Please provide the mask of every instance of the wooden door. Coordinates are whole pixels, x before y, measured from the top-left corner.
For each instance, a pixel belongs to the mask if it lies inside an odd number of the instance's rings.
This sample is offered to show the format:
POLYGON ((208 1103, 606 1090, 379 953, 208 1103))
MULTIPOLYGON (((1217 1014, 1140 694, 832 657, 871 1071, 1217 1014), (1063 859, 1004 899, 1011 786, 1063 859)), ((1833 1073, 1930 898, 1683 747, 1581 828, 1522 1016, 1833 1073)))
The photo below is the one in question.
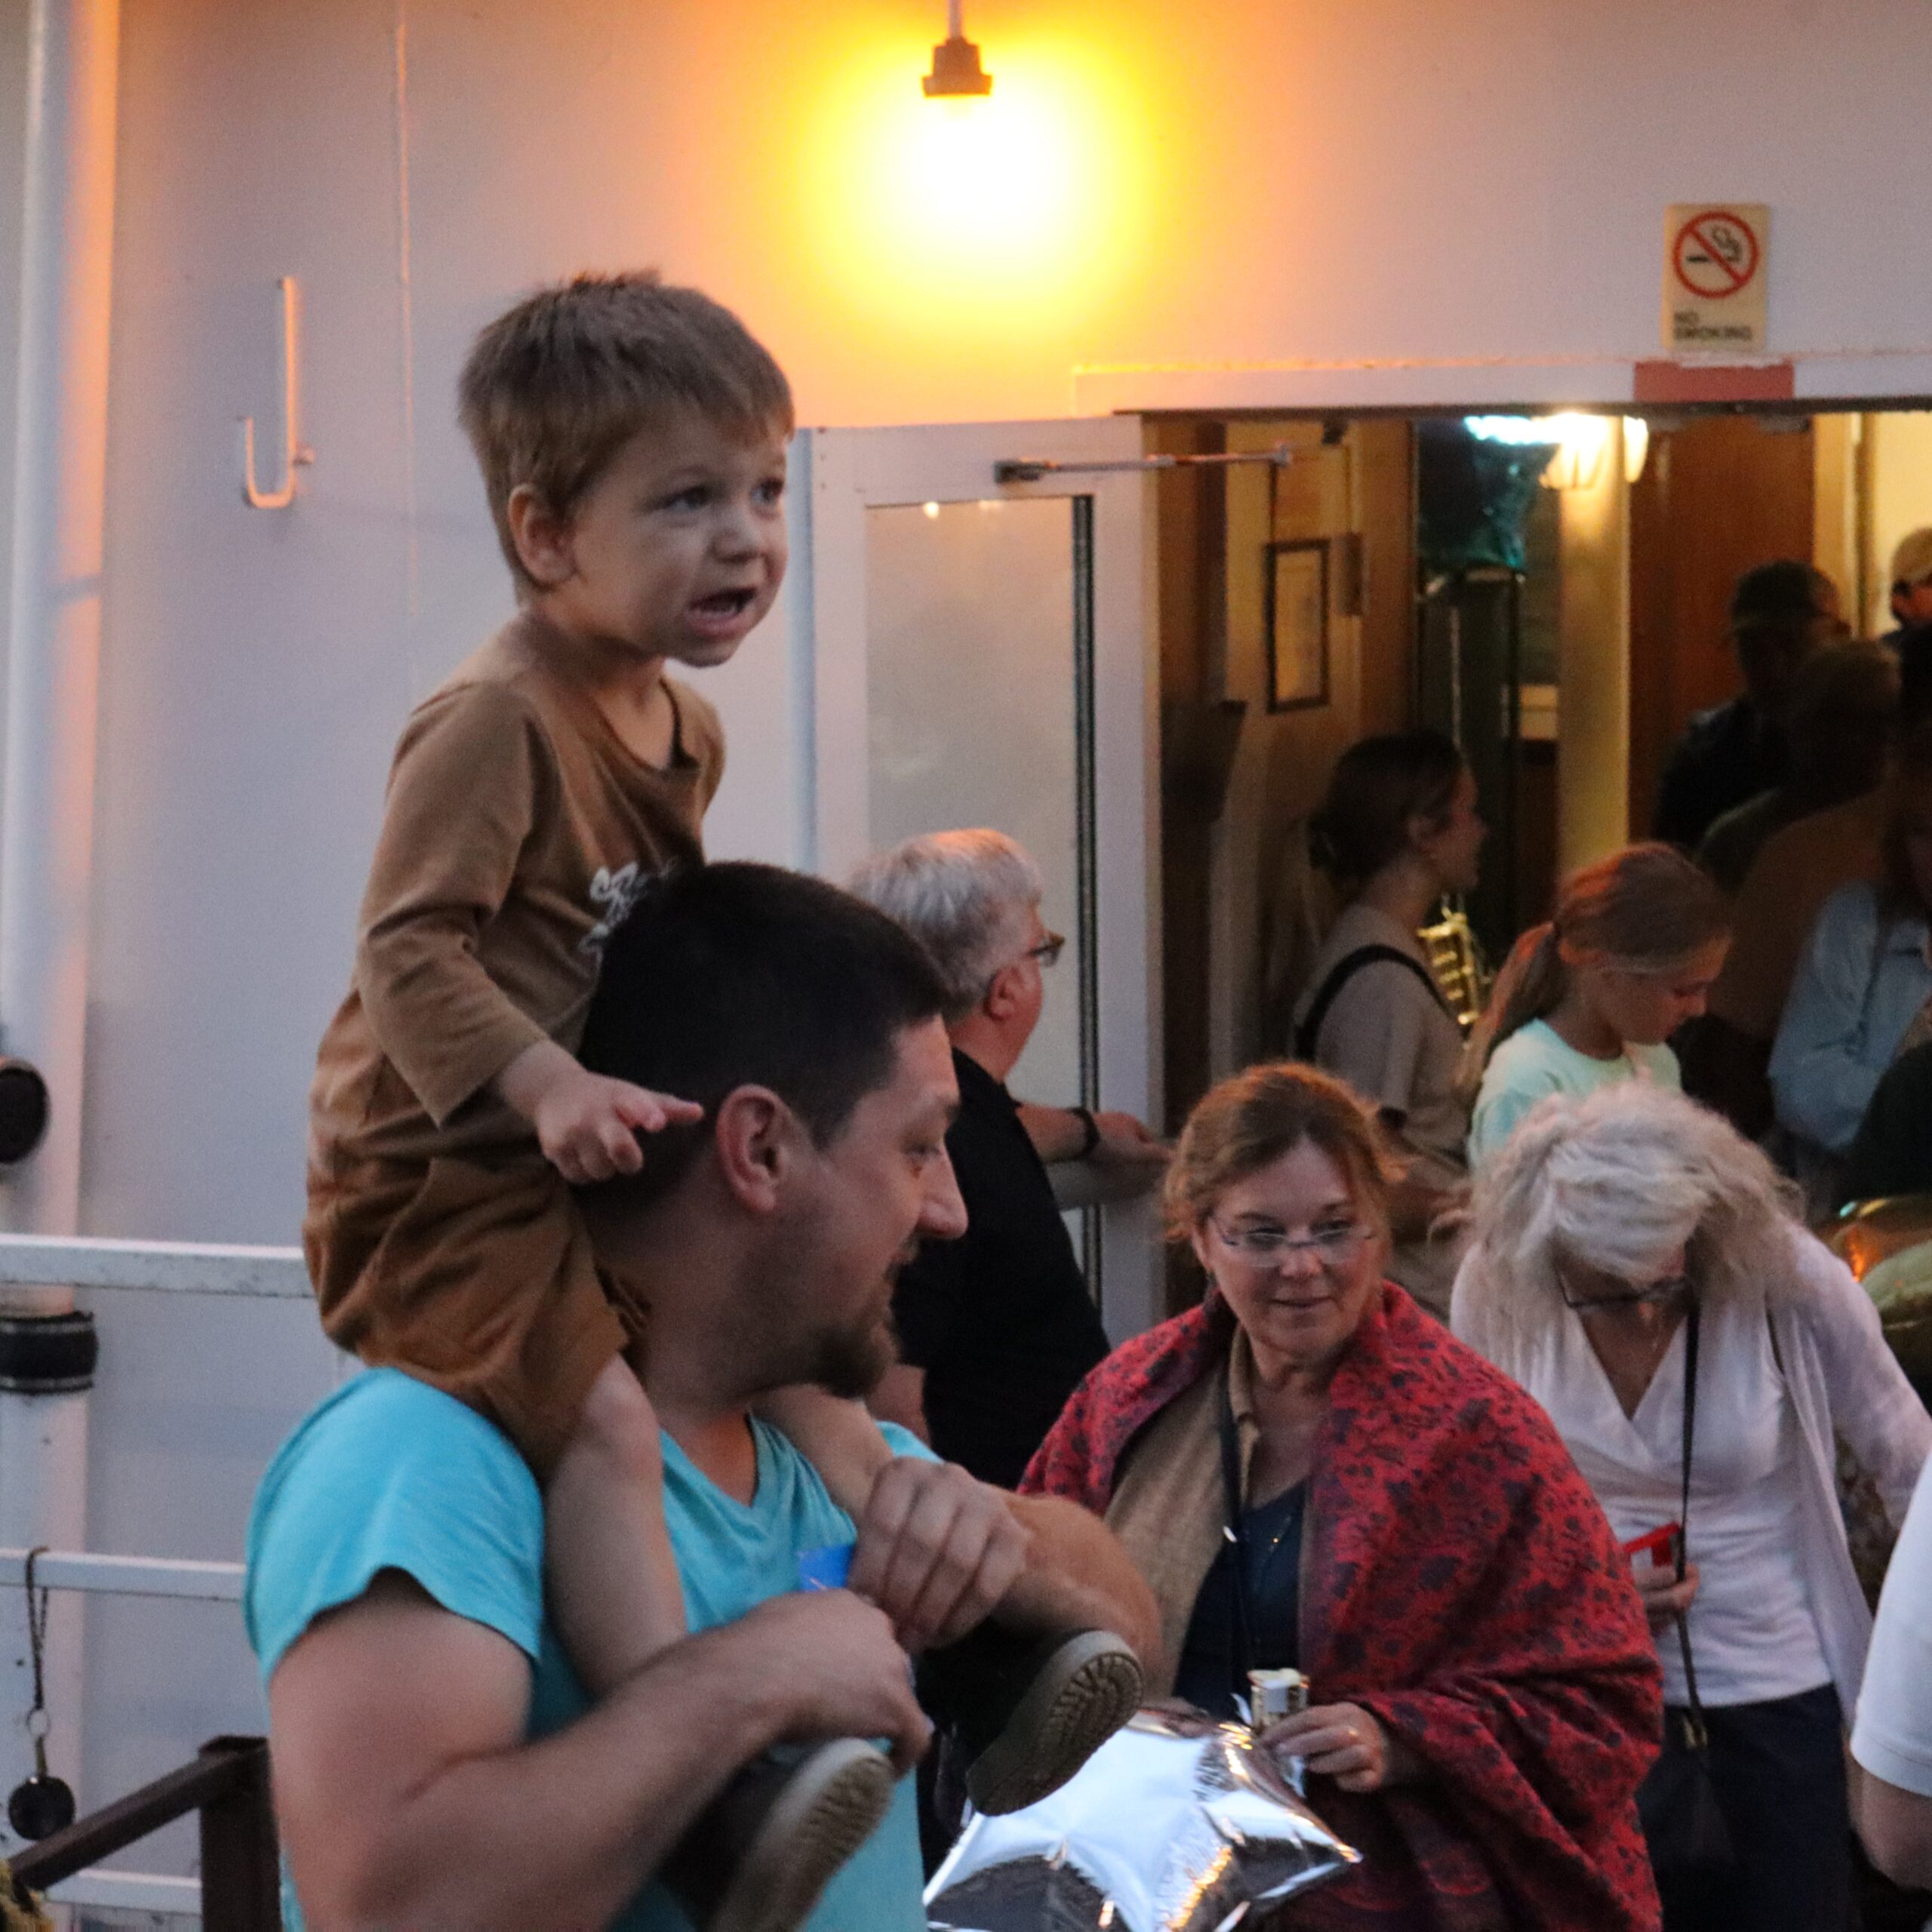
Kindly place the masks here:
POLYGON ((1736 578, 1753 566, 1782 558, 1811 560, 1814 541, 1814 448, 1810 422, 1710 415, 1669 426, 1654 426, 1645 470, 1632 489, 1630 506, 1630 823, 1633 836, 1641 836, 1651 823, 1659 777, 1670 747, 1693 714, 1734 696, 1741 684, 1727 634, 1726 608, 1736 578))

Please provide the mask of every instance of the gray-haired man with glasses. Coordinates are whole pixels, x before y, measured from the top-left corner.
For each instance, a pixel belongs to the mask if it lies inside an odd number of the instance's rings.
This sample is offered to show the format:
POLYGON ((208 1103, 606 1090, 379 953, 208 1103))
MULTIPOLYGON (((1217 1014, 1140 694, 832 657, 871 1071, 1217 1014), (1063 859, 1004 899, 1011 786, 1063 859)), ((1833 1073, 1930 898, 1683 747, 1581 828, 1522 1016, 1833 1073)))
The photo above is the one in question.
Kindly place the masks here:
POLYGON ((909 840, 861 866, 851 888, 912 931, 933 958, 950 995, 946 1017, 961 1106, 946 1142, 969 1217, 965 1236, 928 1245, 900 1276, 894 1305, 903 1358, 872 1398, 879 1414, 915 1429, 943 1456, 995 1485, 1012 1488, 1075 1386, 1106 1352, 1108 1343, 1060 1214, 1048 1168, 1079 1164, 1088 1199, 1144 1192, 1159 1179, 1166 1151, 1131 1115, 1021 1104, 1003 1084, 1032 1035, 1044 1003, 1044 976, 1065 945, 1041 919, 1041 874, 1023 848, 996 830, 953 830, 909 840))

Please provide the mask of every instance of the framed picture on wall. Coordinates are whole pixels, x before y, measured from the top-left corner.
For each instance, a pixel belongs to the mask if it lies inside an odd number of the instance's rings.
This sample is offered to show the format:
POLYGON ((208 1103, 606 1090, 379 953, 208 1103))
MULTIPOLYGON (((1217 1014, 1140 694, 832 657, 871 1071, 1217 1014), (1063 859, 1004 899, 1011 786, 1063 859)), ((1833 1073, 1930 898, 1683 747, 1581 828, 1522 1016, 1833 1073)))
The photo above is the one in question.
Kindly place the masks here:
POLYGON ((1266 546, 1266 627, 1269 682, 1269 710, 1275 712, 1323 706, 1330 701, 1329 648, 1329 544, 1324 538, 1274 543, 1266 546))

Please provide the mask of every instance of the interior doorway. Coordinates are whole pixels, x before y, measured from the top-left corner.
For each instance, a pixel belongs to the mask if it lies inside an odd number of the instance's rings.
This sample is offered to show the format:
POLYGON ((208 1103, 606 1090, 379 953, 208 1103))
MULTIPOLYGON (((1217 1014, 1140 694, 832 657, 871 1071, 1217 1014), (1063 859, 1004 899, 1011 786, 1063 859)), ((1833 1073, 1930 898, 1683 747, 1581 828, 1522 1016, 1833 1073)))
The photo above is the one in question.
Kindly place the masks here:
MULTIPOLYGON (((1932 408, 1792 412, 1789 407, 1564 416, 1462 410, 1171 413, 1048 422, 805 432, 798 550, 808 555, 807 755, 817 869, 839 877, 868 850, 903 833, 971 821, 1012 831, 1044 861, 1072 959, 1023 1080, 1032 1097, 1123 1107, 1173 1130, 1215 1078, 1288 1048, 1290 1015, 1332 908, 1303 836, 1340 752, 1365 734, 1430 723, 1454 736, 1475 769, 1492 835, 1467 924, 1491 961, 1546 909, 1560 872, 1648 829, 1658 771, 1688 718, 1738 689, 1724 612, 1739 573, 1783 556, 1831 574, 1857 635, 1884 629, 1891 546, 1932 516, 1932 408)), ((1088 1223, 1087 1251, 1110 1329, 1128 1334, 1161 1312, 1157 1235, 1143 1207, 1088 1223)))
POLYGON ((1811 563, 1833 578, 1853 635, 1889 629, 1887 559, 1906 530, 1932 522, 1932 412, 1906 408, 1792 412, 1787 405, 1575 417, 1454 412, 1150 416, 1145 445, 1164 454, 1281 448, 1294 483, 1204 466, 1164 475, 1155 495, 1162 727, 1164 1067, 1170 1125, 1222 1073, 1287 1047, 1287 1021, 1327 906, 1305 856, 1305 824, 1339 752, 1363 734, 1425 723, 1448 731, 1471 759, 1492 830, 1482 885, 1466 910, 1491 961, 1546 911, 1562 871, 1651 829, 1658 779, 1669 748, 1694 715, 1740 690, 1725 607, 1741 573, 1780 558, 1811 563), (1269 602, 1284 546, 1321 546, 1321 674, 1306 675, 1311 620, 1269 602))

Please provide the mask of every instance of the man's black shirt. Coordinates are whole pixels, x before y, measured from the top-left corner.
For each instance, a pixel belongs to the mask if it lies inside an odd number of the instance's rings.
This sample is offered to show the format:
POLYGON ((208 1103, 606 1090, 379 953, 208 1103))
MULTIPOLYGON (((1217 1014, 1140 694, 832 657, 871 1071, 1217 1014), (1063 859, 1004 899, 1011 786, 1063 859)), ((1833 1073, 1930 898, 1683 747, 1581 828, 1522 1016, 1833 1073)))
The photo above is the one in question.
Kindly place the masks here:
POLYGON ((1661 779, 1652 836, 1694 853, 1716 818, 1783 783, 1789 775, 1789 756, 1781 736, 1767 724, 1746 695, 1694 716, 1670 752, 1661 779))
POLYGON ((1042 1164, 1005 1088, 965 1054, 953 1051, 961 1107, 946 1143, 970 1220, 966 1233, 955 1241, 928 1241, 900 1278, 894 1302, 903 1361, 925 1371, 924 1409, 934 1449, 983 1481, 1011 1489, 1078 1383, 1107 1352, 1109 1346, 1042 1164))

